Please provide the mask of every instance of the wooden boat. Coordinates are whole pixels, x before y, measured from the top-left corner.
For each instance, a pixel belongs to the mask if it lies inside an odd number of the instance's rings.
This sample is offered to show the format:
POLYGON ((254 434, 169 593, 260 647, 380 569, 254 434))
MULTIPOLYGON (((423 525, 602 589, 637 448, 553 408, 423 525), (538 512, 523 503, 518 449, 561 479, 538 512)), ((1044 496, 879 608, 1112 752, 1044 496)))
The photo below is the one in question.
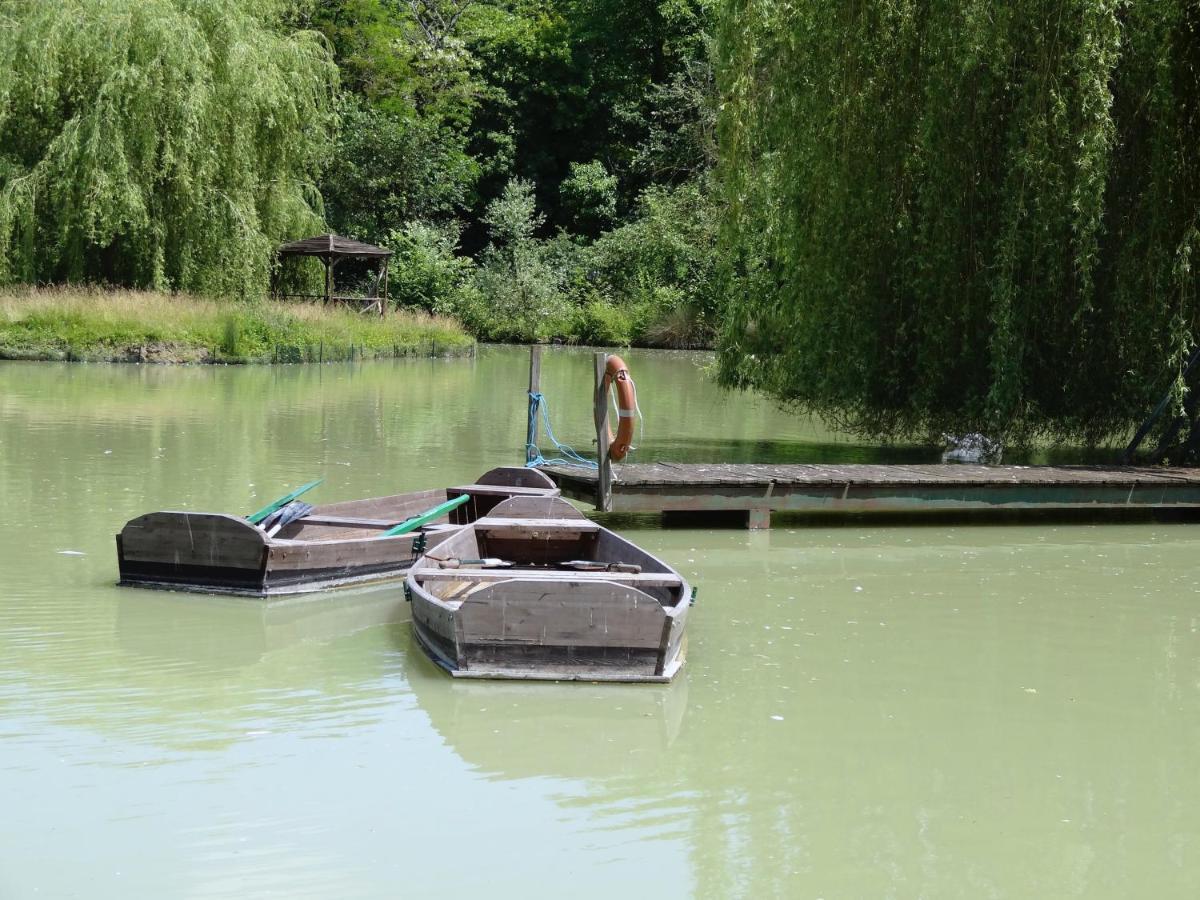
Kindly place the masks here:
POLYGON ((668 682, 683 665, 684 628, 693 593, 685 579, 665 563, 589 519, 560 498, 521 498, 503 501, 484 516, 428 550, 411 568, 405 582, 416 638, 431 658, 456 677, 645 682, 668 682))
POLYGON ((263 597, 313 591, 403 575, 423 549, 438 544, 503 501, 513 497, 557 497, 558 490, 546 475, 531 469, 503 467, 490 470, 474 484, 316 506, 300 517, 269 529, 238 515, 173 511, 154 512, 130 520, 116 537, 121 584, 263 597), (423 520, 439 506, 460 497, 467 497, 452 509, 423 520), (418 517, 422 522, 407 533, 383 536, 418 517))

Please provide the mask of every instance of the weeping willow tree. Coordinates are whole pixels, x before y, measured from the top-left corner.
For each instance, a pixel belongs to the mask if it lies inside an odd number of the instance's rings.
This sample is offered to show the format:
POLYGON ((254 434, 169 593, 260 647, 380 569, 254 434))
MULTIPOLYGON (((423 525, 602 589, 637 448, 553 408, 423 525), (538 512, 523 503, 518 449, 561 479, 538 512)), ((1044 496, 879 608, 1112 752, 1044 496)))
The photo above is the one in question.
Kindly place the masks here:
POLYGON ((722 169, 729 210, 722 235, 730 289, 719 363, 725 383, 760 389, 861 432, 882 436, 917 435, 950 429, 1095 440, 1120 433, 1142 418, 1179 372, 1197 333, 1196 257, 1200 241, 1200 7, 1184 0, 1127 3, 1110 0, 884 0, 828 5, 807 0, 726 0, 720 35, 722 169))
POLYGON ((284 5, 278 0, 0 0, 0 282, 85 280, 213 293, 253 293, 265 289, 277 240, 320 226, 320 199, 312 184, 328 139, 336 71, 320 37, 283 27, 284 5))

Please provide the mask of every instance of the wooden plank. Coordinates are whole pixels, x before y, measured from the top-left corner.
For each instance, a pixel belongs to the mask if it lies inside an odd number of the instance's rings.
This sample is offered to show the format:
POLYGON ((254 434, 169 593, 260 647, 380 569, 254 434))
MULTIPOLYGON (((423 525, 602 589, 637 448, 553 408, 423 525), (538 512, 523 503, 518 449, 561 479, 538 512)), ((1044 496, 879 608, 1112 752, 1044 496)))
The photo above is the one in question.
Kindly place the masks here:
POLYGON ((553 646, 653 648, 656 652, 660 644, 665 613, 657 602, 631 587, 614 584, 581 584, 571 590, 567 598, 547 590, 542 584, 517 584, 491 587, 466 599, 458 611, 463 644, 497 643, 553 646))
POLYGON ((472 494, 526 496, 551 496, 556 493, 557 488, 523 487, 504 485, 471 484, 447 488, 447 492, 451 494, 472 494))
POLYGON ((477 479, 477 485, 506 487, 541 490, 547 492, 556 492, 556 486, 554 481, 538 469, 519 466, 504 466, 494 468, 485 473, 477 479))
MULTIPOLYGON (((276 541, 271 544, 266 570, 270 573, 308 569, 332 569, 385 566, 406 567, 413 561, 412 546, 414 538, 412 533, 388 538, 374 536, 347 540, 295 541, 276 541)), ((429 534, 427 538, 427 549, 434 547, 449 534, 429 534)))
POLYGON ((445 489, 433 489, 380 497, 352 500, 318 505, 310 515, 326 515, 353 518, 390 519, 394 525, 448 498, 445 489))
MULTIPOLYGON (((677 512, 700 511, 739 513, 749 525, 765 525, 769 511, 827 512, 831 513, 1002 510, 1200 509, 1200 469, 1161 469, 1091 466, 993 466, 949 464, 905 465, 846 464, 842 465, 682 464, 626 464, 608 496, 608 509, 623 512, 677 512)), ((581 499, 598 497, 600 474, 586 470, 544 467, 566 495, 581 499)))
MULTIPOLYGON (((630 486, 684 484, 689 485, 770 484, 911 484, 1008 485, 1031 484, 1123 484, 1200 485, 1200 469, 1163 470, 1126 467, 1066 466, 978 466, 953 464, 907 465, 878 465, 860 464, 828 465, 688 464, 623 464, 617 490, 630 486)), ((566 482, 595 486, 599 476, 594 471, 548 466, 542 469, 560 485, 566 482)))
POLYGON ((476 522, 474 526, 477 531, 493 531, 505 529, 521 529, 529 531, 556 531, 567 530, 575 532, 596 532, 601 527, 596 523, 585 518, 577 519, 542 518, 517 518, 488 516, 476 522))
MULTIPOLYGON (((976 467, 950 466, 941 467, 883 466, 811 466, 773 467, 743 466, 734 471, 706 466, 696 466, 683 469, 635 464, 622 467, 621 486, 670 485, 789 484, 909 484, 1004 485, 1039 484, 1113 484, 1200 485, 1200 471, 1164 473, 1086 468, 1065 469, 1050 467, 976 467)), ((567 472, 547 466, 545 471, 561 483, 566 480, 595 484, 596 473, 579 471, 567 472)))
POLYGON ((328 515, 310 514, 299 521, 313 524, 352 527, 357 528, 389 528, 403 520, 387 519, 360 518, 328 515))
POLYGON ((413 571, 415 579, 426 581, 456 581, 495 582, 512 581, 570 585, 597 582, 601 583, 608 582, 653 587, 674 587, 684 582, 680 576, 666 573, 590 572, 567 570, 543 570, 536 571, 496 568, 490 569, 468 568, 464 567, 448 569, 424 567, 413 571))
POLYGON ((386 530, 380 537, 385 538, 407 534, 417 530, 421 526, 447 515, 470 500, 470 495, 462 495, 438 505, 386 530))
POLYGON ((585 523, 589 521, 583 513, 561 498, 556 496, 527 497, 522 496, 507 499, 495 506, 485 517, 490 519, 503 518, 526 520, 578 520, 585 523))
POLYGON ((507 540, 541 541, 552 540, 559 541, 580 539, 582 535, 594 533, 595 529, 580 527, 572 528, 568 526, 556 527, 540 527, 518 524, 485 529, 488 541, 507 540))
POLYGON ((121 545, 125 560, 160 564, 260 569, 267 540, 263 532, 241 517, 221 514, 162 511, 137 517, 126 524, 121 533, 121 545))

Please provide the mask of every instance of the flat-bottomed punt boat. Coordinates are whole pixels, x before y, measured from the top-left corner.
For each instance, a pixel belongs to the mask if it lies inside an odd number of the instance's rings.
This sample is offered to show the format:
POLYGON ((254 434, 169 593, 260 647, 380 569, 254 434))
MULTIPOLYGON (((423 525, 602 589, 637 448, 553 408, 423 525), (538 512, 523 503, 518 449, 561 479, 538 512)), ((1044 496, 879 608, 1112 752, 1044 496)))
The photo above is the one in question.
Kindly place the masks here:
POLYGON ((411 602, 415 637, 433 660, 456 677, 639 682, 667 682, 677 673, 684 661, 684 629, 693 594, 686 580, 667 564, 591 520, 560 498, 522 498, 505 500, 480 519, 426 551, 408 573, 404 587, 411 602))
POLYGON ((297 518, 269 528, 238 515, 173 511, 153 512, 128 521, 117 537, 120 584, 125 585, 263 597, 306 592, 402 576, 424 548, 434 547, 506 499, 520 496, 542 498, 557 496, 558 491, 549 478, 533 469, 502 467, 487 472, 475 484, 314 506, 297 518), (421 525, 392 536, 384 536, 417 519, 421 525), (455 507, 424 521, 425 515, 443 505, 455 507))

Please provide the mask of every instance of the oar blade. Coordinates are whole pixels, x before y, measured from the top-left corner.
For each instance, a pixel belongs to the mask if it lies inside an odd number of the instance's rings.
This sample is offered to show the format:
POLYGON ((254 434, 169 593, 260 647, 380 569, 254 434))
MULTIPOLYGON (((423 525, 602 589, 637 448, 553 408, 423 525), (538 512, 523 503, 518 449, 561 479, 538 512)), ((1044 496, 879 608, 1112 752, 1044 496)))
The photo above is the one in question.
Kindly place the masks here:
POLYGON ((274 512, 305 493, 323 483, 323 479, 318 479, 304 485, 281 497, 254 513, 246 517, 253 524, 259 524, 274 512))

